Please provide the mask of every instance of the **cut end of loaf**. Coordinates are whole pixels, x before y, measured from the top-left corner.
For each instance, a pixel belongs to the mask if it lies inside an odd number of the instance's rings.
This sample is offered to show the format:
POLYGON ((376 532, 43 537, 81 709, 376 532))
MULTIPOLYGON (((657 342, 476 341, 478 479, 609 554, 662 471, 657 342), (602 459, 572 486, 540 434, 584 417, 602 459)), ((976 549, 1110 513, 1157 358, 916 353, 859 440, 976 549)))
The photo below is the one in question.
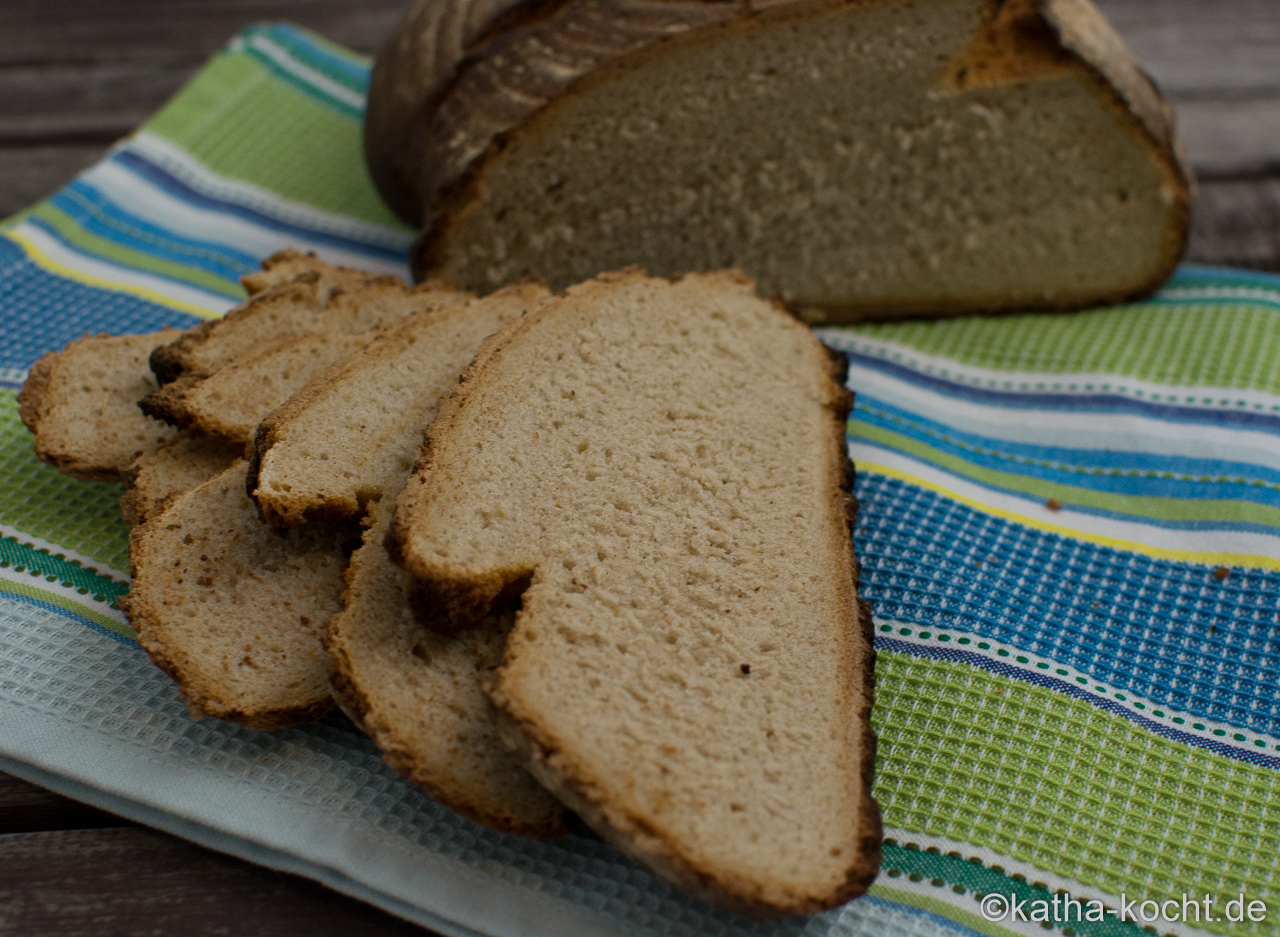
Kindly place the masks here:
POLYGON ((547 64, 519 59, 517 36, 579 42, 573 1, 542 21, 520 24, 459 66, 455 82, 433 112, 432 139, 463 139, 478 156, 426 196, 428 223, 414 250, 415 271, 442 270, 481 293, 528 275, 543 275, 554 290, 633 261, 662 276, 679 269, 742 266, 759 281, 762 291, 798 304, 812 321, 832 323, 1024 310, 1064 310, 1129 300, 1154 291, 1175 268, 1189 235, 1190 181, 1164 102, 1090 3, 948 0, 925 4, 887 1, 819 7, 798 3, 772 5, 767 15, 687 28, 679 37, 589 64, 575 81, 548 73, 545 104, 526 107, 487 149, 472 138, 492 128, 469 125, 466 113, 488 113, 486 76, 503 75, 515 88, 547 64))

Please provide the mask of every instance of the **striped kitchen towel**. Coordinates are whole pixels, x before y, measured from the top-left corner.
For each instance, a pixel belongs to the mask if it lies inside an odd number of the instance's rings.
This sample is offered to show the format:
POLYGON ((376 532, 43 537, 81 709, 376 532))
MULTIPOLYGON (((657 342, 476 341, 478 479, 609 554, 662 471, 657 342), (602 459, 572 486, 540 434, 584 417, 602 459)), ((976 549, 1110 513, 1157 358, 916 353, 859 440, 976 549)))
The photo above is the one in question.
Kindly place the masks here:
POLYGON ((1280 277, 1185 267, 1151 301, 1067 315, 1015 316, 821 330, 822 340, 848 353, 857 404, 847 428, 861 506, 855 537, 877 633, 877 792, 887 824, 883 871, 868 897, 816 917, 759 923, 706 905, 648 876, 598 840, 574 835, 536 844, 483 829, 439 806, 380 762, 376 749, 340 717, 268 734, 188 716, 172 684, 148 662, 114 601, 128 589, 125 528, 118 519, 119 486, 72 481, 37 463, 17 415, 16 393, 35 358, 88 331, 141 332, 220 315, 244 297, 237 279, 273 251, 292 245, 336 262, 404 275, 411 235, 377 199, 361 161, 359 136, 369 62, 303 31, 281 24, 246 28, 165 109, 64 190, 0 227, 0 769, 199 842, 318 880, 448 934, 845 935, 912 937, 964 934, 1280 934, 1280 277))

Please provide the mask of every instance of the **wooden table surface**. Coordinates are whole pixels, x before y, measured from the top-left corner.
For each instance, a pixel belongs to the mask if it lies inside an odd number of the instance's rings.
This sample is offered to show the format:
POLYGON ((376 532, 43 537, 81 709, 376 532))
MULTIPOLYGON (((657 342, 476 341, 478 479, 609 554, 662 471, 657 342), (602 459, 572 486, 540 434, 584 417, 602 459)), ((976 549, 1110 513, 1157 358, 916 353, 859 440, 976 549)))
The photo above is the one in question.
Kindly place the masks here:
MULTIPOLYGON (((410 1, 406 0, 5 0, 0 5, 0 218, 55 191, 157 108, 234 32, 251 21, 289 19, 356 50, 373 53, 410 1)), ((238 935, 399 935, 430 933, 315 884, 226 857, 98 811, 0 773, 0 935, 238 935)), ((1101 0, 1100 5, 1175 106, 1184 142, 1200 180, 1187 261, 1280 271, 1280 4, 1273 0, 1101 0)))

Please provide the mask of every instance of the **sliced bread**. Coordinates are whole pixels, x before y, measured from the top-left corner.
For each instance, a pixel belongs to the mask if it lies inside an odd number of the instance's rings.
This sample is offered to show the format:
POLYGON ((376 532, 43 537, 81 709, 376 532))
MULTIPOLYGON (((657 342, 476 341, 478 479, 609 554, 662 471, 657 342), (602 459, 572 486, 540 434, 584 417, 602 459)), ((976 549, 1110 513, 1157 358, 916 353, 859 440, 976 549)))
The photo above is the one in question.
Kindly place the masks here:
POLYGON ((261 261, 261 270, 241 277, 240 282, 250 296, 289 282, 304 274, 314 273, 322 276, 330 266, 318 258, 314 252, 302 253, 293 249, 285 249, 270 256, 261 261))
POLYGON ((121 516, 128 525, 136 526, 158 513, 170 498, 187 491, 222 473, 244 454, 242 446, 229 446, 220 439, 196 437, 181 431, 177 436, 138 457, 125 473, 127 489, 120 502, 121 516))
POLYGON ((343 708, 378 743, 388 762, 425 787, 436 798, 476 821, 509 832, 536 837, 563 831, 563 807, 520 766, 498 737, 492 706, 479 685, 479 676, 498 665, 510 620, 492 618, 452 639, 428 633, 415 623, 406 598, 403 572, 389 562, 384 545, 395 497, 403 487, 439 399, 453 388, 483 340, 548 295, 544 287, 529 285, 510 288, 466 306, 421 313, 392 326, 366 349, 323 371, 260 426, 248 482, 264 518, 272 524, 298 524, 321 516, 354 517, 368 511, 364 541, 347 571, 344 610, 325 625, 325 644, 335 660, 334 691, 343 708))
POLYGON ((156 350, 151 359, 152 370, 163 385, 185 375, 208 376, 245 353, 284 335, 323 332, 358 333, 373 327, 386 319, 402 316, 425 304, 468 301, 470 295, 454 291, 437 280, 427 280, 415 290, 396 277, 380 276, 328 264, 302 272, 287 282, 258 292, 219 320, 206 322, 184 334, 179 340, 156 350))
POLYGON ((564 807, 527 773, 499 737, 493 707, 480 684, 500 663, 511 616, 487 618, 477 626, 450 638, 436 635, 418 626, 408 606, 404 573, 390 562, 383 544, 395 504, 389 499, 370 505, 369 526, 346 574, 345 609, 326 623, 323 640, 337 667, 331 679, 335 696, 346 713, 377 743, 388 763, 425 788, 436 799, 476 821, 496 829, 525 836, 547 837, 564 831, 564 807))
POLYGON ((261 419, 285 402, 317 372, 365 346, 374 336, 371 331, 352 334, 326 332, 281 336, 241 355, 209 376, 184 375, 147 396, 143 404, 146 412, 171 424, 246 446, 252 442, 255 430, 261 419))
POLYGON ((218 476, 172 500, 161 512, 133 530, 130 541, 131 589, 120 603, 151 659, 176 681, 194 714, 216 716, 262 730, 314 719, 333 708, 328 683, 329 660, 319 637, 324 620, 341 610, 342 573, 347 559, 345 548, 356 533, 349 528, 318 524, 285 533, 262 524, 243 487, 247 465, 242 459, 218 476))
POLYGON ((20 419, 35 436, 35 451, 41 460, 69 476, 86 480, 114 482, 122 480, 133 460, 175 436, 175 429, 147 416, 138 409, 138 401, 157 387, 148 365, 148 355, 180 334, 177 330, 167 329, 150 334, 117 336, 103 334, 70 341, 62 351, 45 353, 31 368, 18 398, 20 419))
POLYGON ((453 389, 483 340, 550 295, 541 285, 527 284, 505 289, 468 305, 426 312, 392 325, 367 347, 319 373, 286 404, 261 421, 248 483, 265 521, 277 525, 296 525, 314 517, 359 518, 369 501, 395 497, 401 491, 439 399, 453 389))
MULTIPOLYGON (((206 332, 202 341, 177 352, 190 367, 140 402, 143 411, 159 419, 213 434, 231 433, 238 440, 260 419, 283 402, 316 372, 365 340, 333 338, 358 335, 379 325, 424 310, 465 304, 473 297, 429 281, 412 290, 396 278, 375 278, 346 290, 330 291, 325 279, 306 272, 285 285, 267 289, 228 316, 224 330, 206 332), (228 413, 231 423, 222 420, 220 400, 240 399, 239 414, 228 413), (243 360, 245 364, 205 389, 202 382, 243 360)), ((157 366, 157 355, 152 355, 152 368, 157 366)))
POLYGON ((419 274, 439 271, 481 294, 526 276, 542 276, 556 290, 606 269, 637 262, 656 274, 739 265, 756 278, 764 295, 778 295, 828 322, 1011 309, 1065 309, 1118 301, 1153 291, 1172 271, 1188 238, 1191 182, 1166 104, 1090 0, 899 0, 725 3, 712 0, 562 0, 521 16, 467 0, 419 0, 378 65, 370 92, 366 152, 387 201, 424 229, 412 261, 419 274))
POLYGON ((869 613, 856 596, 857 572, 850 531, 852 473, 843 432, 852 397, 841 385, 842 369, 803 326, 754 294, 750 280, 732 272, 690 275, 674 283, 630 271, 575 286, 489 339, 431 426, 421 465, 399 499, 388 548, 431 597, 425 612, 457 626, 480 617, 506 592, 523 589, 521 608, 491 695, 501 715, 504 734, 537 778, 607 839, 657 874, 722 905, 763 916, 815 912, 864 893, 877 871, 881 826, 870 790, 876 743, 869 722, 874 672, 869 613))

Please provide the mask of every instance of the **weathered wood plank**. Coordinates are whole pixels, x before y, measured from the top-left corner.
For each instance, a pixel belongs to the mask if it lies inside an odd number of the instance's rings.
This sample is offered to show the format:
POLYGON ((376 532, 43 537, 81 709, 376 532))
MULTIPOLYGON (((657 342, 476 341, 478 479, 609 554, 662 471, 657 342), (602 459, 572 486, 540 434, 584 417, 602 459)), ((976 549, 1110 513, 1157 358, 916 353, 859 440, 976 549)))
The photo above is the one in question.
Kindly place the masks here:
POLYGON ((1162 89, 1175 100, 1237 98, 1243 96, 1280 96, 1280 5, 1273 0, 1094 0, 1162 89))
POLYGON ((1268 99, 1231 101, 1185 101, 1175 105, 1178 127, 1191 162, 1200 178, 1204 180, 1280 174, 1280 96, 1268 99))
POLYGON ((231 0, 217 4, 192 0, 115 0, 110 4, 83 4, 70 0, 8 0, 0 10, 0 143, 109 142, 124 135, 164 103, 216 49, 247 23, 264 20, 292 20, 355 50, 373 54, 407 6, 410 0, 368 0, 357 5, 341 0, 231 0))
POLYGON ((194 73, 191 66, 149 62, 143 63, 98 63, 52 66, 25 66, 0 68, 0 101, 6 102, 0 113, 0 143, 29 145, 57 142, 112 142, 128 133, 158 109, 194 73))
POLYGON ((251 865, 142 827, 0 835, 0 931, 7 934, 94 937, 104 934, 146 934, 155 937, 190 937, 234 934, 238 937, 291 937, 302 933, 314 937, 423 937, 432 933, 306 880, 251 865))
POLYGON ((1280 178, 1250 180, 1223 180, 1201 184, 1193 216, 1192 234, 1185 260, 1192 262, 1240 267, 1280 272, 1280 178))
POLYGON ((0 771, 0 835, 43 831, 98 828, 130 825, 130 821, 74 801, 0 771))
POLYGON ((7 217, 50 195, 99 158, 105 153, 106 145, 97 143, 70 143, 44 146, 0 147, 0 218, 7 217))
POLYGON ((217 0, 113 0, 109 3, 85 3, 80 0, 6 0, 0 7, 0 66, 139 61, 195 65, 218 48, 241 27, 255 21, 284 19, 300 24, 350 48, 369 53, 374 52, 412 0, 217 0))

